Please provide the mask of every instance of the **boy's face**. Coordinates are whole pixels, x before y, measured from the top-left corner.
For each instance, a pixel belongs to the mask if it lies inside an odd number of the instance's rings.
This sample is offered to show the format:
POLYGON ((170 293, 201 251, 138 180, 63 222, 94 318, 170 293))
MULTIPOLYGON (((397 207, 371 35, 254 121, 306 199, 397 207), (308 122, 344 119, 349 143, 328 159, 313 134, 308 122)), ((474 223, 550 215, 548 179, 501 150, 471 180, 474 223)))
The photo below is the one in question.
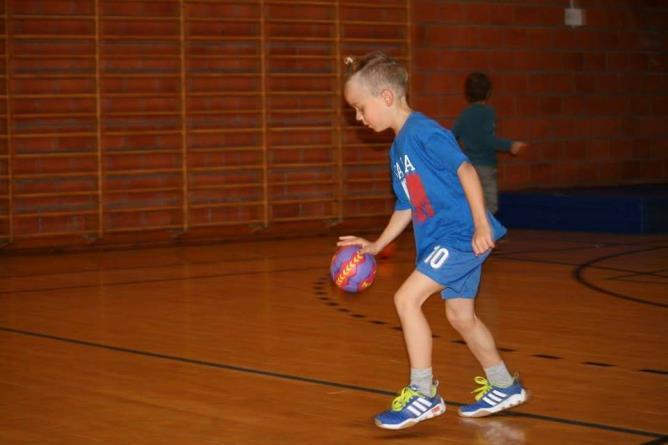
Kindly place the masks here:
POLYGON ((356 120, 361 122, 366 126, 377 132, 381 132, 390 127, 387 111, 389 111, 388 105, 381 94, 374 96, 369 89, 365 82, 357 76, 353 76, 345 85, 344 94, 345 100, 356 110, 356 120))

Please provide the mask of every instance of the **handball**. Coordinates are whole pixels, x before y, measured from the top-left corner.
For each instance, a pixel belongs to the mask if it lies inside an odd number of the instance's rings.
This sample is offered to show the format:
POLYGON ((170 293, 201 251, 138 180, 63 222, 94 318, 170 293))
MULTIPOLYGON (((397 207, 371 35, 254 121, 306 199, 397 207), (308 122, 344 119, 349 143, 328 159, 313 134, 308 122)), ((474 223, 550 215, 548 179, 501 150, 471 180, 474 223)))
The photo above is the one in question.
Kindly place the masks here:
POLYGON ((376 273, 376 262, 374 256, 370 254, 360 254, 360 246, 346 246, 338 249, 332 258, 330 265, 330 275, 332 280, 338 287, 347 292, 356 293, 365 289, 373 283, 376 273))

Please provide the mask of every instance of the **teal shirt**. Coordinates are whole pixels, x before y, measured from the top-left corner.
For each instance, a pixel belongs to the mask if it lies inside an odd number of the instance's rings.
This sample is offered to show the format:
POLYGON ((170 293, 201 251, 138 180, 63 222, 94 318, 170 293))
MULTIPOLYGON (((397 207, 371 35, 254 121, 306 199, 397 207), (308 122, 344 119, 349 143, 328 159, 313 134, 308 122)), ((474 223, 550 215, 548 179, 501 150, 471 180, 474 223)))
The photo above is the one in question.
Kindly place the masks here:
POLYGON ((512 141, 507 139, 500 138, 495 135, 495 113, 493 108, 489 105, 478 103, 474 103, 464 110, 457 119, 452 130, 455 137, 459 142, 463 151, 474 165, 489 166, 496 167, 497 163, 496 151, 510 151, 512 141))

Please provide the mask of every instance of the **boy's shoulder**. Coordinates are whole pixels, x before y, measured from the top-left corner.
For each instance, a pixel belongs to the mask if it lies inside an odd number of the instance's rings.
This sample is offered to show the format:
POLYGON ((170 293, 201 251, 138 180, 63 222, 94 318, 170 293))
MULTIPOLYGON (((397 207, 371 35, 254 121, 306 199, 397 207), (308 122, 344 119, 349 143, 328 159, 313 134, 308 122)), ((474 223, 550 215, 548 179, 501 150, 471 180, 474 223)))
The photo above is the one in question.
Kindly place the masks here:
POLYGON ((410 128, 414 131, 416 131, 423 135, 426 130, 428 133, 442 131, 449 132, 449 130, 442 125, 437 121, 431 118, 420 112, 413 112, 411 115, 411 124, 410 128))
POLYGON ((494 114, 494 110, 492 106, 486 103, 473 103, 468 106, 461 114, 494 114))
POLYGON ((407 127, 407 131, 402 130, 402 134, 398 143, 401 145, 407 143, 416 147, 426 148, 435 144, 440 145, 451 145, 455 147, 459 147, 451 130, 447 128, 435 120, 419 112, 413 112, 410 117, 407 127))

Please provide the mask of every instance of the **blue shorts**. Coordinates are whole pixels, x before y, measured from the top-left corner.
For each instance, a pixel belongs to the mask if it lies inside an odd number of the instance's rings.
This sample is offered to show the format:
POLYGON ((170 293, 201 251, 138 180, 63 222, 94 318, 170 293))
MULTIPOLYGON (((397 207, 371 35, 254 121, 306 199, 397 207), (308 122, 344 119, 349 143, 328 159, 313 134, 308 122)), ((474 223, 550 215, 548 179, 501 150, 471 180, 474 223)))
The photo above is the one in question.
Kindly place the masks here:
POLYGON ((482 265, 492 250, 478 256, 471 251, 462 251, 438 245, 426 249, 417 262, 417 270, 446 288, 441 292, 442 299, 459 298, 474 298, 477 294, 481 276, 482 265))

